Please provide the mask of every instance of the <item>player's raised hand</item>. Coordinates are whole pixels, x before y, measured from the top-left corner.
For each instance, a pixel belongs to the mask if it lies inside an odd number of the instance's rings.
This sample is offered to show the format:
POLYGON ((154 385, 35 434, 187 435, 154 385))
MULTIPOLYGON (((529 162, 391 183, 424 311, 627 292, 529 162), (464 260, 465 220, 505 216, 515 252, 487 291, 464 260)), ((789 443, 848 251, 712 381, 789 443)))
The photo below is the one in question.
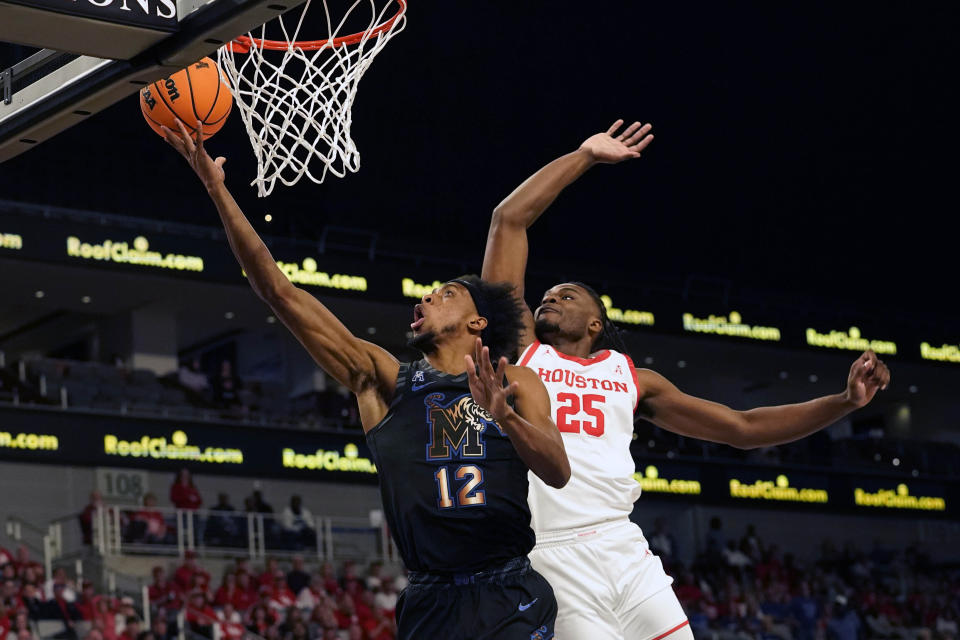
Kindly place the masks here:
POLYGON ((488 412, 495 420, 499 422, 513 411, 507 401, 516 391, 519 383, 515 382, 503 387, 504 374, 508 363, 507 357, 501 357, 495 369, 492 364, 488 347, 483 346, 481 339, 477 337, 474 358, 466 354, 465 362, 472 396, 475 402, 488 412))
POLYGON ((590 137, 581 144, 580 149, 589 153, 597 163, 618 163, 628 159, 639 158, 642 151, 653 141, 654 137, 650 132, 653 125, 635 122, 618 134, 617 131, 622 127, 624 120, 618 119, 606 132, 596 134, 590 137))
POLYGON ((195 140, 189 133, 181 121, 177 120, 179 133, 161 125, 166 141, 178 151, 185 158, 201 180, 208 189, 225 181, 225 173, 222 167, 226 161, 225 157, 221 156, 213 160, 205 150, 203 144, 203 138, 202 123, 198 123, 195 140))
POLYGON ((846 394, 847 398, 857 407, 862 407, 870 402, 878 390, 886 389, 890 380, 890 372, 887 366, 877 356, 872 350, 868 350, 853 363, 849 373, 846 394))

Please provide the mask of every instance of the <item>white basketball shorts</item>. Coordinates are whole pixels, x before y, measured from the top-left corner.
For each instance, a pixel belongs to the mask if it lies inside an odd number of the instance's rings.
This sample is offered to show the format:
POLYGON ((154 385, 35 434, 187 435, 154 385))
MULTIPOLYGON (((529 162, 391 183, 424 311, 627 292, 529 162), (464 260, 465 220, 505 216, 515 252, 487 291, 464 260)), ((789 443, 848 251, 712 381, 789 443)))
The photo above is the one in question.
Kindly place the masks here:
POLYGON ((639 527, 627 518, 595 526, 538 535, 536 546, 529 556, 534 569, 543 575, 553 587, 559 608, 555 630, 557 640, 679 640, 693 638, 686 616, 671 587, 672 579, 664 571, 660 559, 652 553, 639 527))

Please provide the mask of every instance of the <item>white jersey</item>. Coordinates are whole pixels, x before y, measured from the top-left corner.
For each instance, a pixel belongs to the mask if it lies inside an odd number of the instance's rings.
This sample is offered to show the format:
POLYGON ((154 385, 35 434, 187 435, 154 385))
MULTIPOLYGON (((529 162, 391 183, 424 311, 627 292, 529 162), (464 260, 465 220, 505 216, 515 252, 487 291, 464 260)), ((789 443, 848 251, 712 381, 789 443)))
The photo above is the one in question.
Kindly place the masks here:
POLYGON ((629 449, 633 435, 633 416, 639 397, 634 366, 629 356, 615 351, 600 351, 588 360, 562 354, 552 347, 535 340, 523 353, 518 363, 538 373, 550 396, 553 416, 562 436, 571 468, 570 481, 561 489, 551 488, 530 472, 528 500, 532 517, 532 527, 537 534, 580 527, 628 517, 641 491, 640 484, 632 477, 636 467, 629 449))

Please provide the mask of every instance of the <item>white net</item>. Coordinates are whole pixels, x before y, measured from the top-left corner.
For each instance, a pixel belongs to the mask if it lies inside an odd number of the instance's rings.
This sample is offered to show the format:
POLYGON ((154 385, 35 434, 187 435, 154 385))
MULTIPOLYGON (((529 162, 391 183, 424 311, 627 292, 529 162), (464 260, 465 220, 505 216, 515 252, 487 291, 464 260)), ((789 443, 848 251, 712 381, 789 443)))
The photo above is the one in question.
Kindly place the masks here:
POLYGON ((289 187, 305 176, 316 183, 322 183, 329 172, 340 178, 359 169, 360 154, 351 136, 352 108, 360 80, 376 56, 405 25, 406 0, 387 0, 386 5, 378 9, 376 0, 355 0, 343 16, 333 21, 326 0, 307 0, 291 31, 280 16, 270 27, 282 31, 282 41, 266 41, 266 24, 256 36, 251 34, 221 48, 218 53, 219 64, 228 80, 257 159, 258 173, 254 181, 260 198, 270 194, 278 180, 289 187), (302 42, 298 39, 312 1, 323 4, 327 35, 325 40, 302 42), (357 17, 369 11, 367 28, 355 33, 357 17), (353 29, 347 31, 348 20, 353 29))

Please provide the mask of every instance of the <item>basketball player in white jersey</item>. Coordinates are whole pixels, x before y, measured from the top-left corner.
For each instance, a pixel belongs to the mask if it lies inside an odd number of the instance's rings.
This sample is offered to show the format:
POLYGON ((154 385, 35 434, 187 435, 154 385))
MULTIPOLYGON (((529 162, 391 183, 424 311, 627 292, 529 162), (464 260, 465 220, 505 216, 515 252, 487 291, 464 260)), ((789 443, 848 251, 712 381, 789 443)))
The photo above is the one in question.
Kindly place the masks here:
MULTIPOLYGON (((562 435, 573 473, 566 487, 555 490, 531 476, 528 496, 538 543, 530 557, 533 565, 554 587, 559 607, 555 637, 564 640, 676 640, 694 638, 659 558, 652 554, 640 529, 628 519, 641 488, 632 477, 635 467, 630 451, 635 410, 659 427, 682 435, 747 448, 787 443, 813 433, 867 403, 889 383, 889 371, 873 352, 867 351, 852 364, 845 392, 796 404, 739 411, 683 393, 661 375, 646 369, 636 370, 627 354, 597 347, 617 335, 596 292, 581 283, 564 283, 547 290, 538 309, 526 315, 526 331, 519 362, 537 372, 550 393, 555 421, 562 435)), ((482 278, 492 282, 509 281, 522 299, 528 250, 527 230, 564 188, 597 163, 615 163, 638 157, 651 140, 650 125, 633 124, 617 136, 623 121, 617 121, 608 131, 588 138, 577 150, 549 163, 519 187, 495 209, 487 241, 482 278)))

